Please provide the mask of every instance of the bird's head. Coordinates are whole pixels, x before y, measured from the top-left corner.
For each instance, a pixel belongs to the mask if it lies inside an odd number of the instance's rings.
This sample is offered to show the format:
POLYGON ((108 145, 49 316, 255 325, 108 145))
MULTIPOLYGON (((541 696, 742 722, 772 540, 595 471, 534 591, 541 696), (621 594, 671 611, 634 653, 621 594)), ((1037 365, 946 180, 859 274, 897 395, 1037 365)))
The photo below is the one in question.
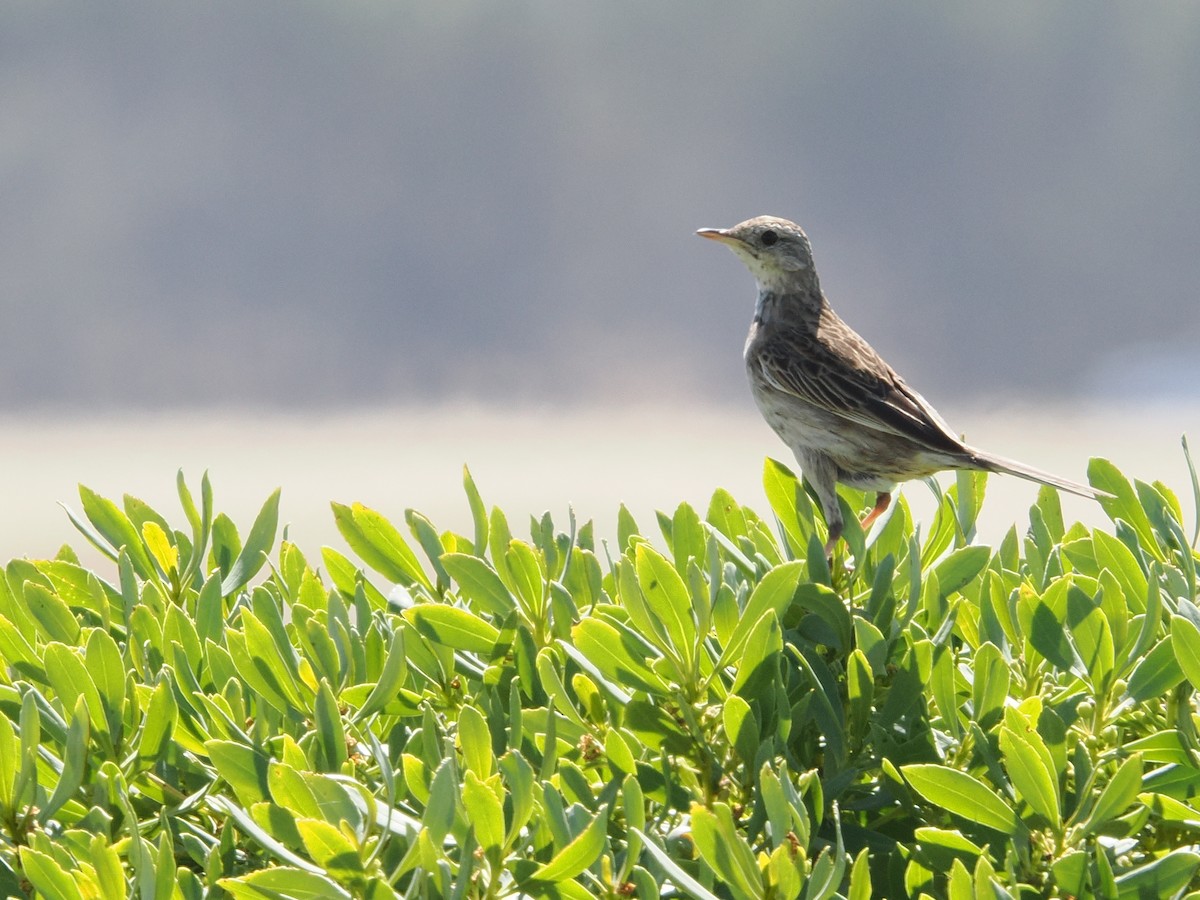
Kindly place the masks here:
POLYGON ((786 293, 800 281, 810 282, 814 274, 811 244, 803 230, 792 221, 770 216, 760 216, 726 229, 705 228, 697 231, 700 236, 724 243, 745 263, 763 290, 786 293))

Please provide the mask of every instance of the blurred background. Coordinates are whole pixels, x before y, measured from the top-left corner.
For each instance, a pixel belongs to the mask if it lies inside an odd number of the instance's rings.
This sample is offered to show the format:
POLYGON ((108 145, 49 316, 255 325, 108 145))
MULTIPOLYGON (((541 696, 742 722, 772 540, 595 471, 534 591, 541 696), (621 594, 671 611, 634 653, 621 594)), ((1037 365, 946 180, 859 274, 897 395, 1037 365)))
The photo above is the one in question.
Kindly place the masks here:
MULTIPOLYGON (((360 500, 396 518, 416 506, 442 527, 467 528, 460 466, 470 464, 486 499, 519 518, 548 507, 564 522, 567 502, 605 528, 624 500, 652 530, 651 509, 706 500, 721 485, 760 510, 762 456, 791 457, 756 416, 739 357, 755 294, 750 276, 732 255, 691 235, 767 212, 801 221, 812 239, 824 288, 836 308, 974 443, 1081 480, 1093 454, 1190 495, 1178 436, 1200 431, 1200 5, 1099 3, 909 4, 660 2, 655 4, 310 2, 85 4, 14 0, 0 10, 0 558, 47 555, 77 537, 56 502, 78 507, 76 481, 112 497, 127 491, 173 512, 174 471, 211 472, 219 503, 245 528, 270 490, 283 485, 282 516, 309 555, 337 538, 327 502, 360 500)), ((1034 497, 1034 487, 995 478, 987 520, 1001 533, 1034 497)), ((1082 502, 1067 511, 1094 522, 1100 511, 1082 502)))

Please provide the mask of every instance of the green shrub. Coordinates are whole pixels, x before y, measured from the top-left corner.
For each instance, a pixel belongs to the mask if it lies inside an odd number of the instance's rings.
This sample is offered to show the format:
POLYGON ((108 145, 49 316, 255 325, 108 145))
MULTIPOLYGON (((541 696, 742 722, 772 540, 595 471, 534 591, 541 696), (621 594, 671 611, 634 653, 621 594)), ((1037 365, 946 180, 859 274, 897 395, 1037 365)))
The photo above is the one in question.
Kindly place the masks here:
POLYGON ((1088 897, 1175 897, 1200 886, 1200 753, 1194 685, 1200 685, 1195 533, 1189 542, 1179 501, 1164 484, 1129 483, 1110 463, 1093 459, 1089 472, 1113 527, 1065 526, 1056 493, 1042 489, 1023 537, 1013 528, 996 549, 972 543, 986 476, 960 473, 922 534, 902 497, 867 536, 853 524, 866 498, 846 491, 848 543, 827 563, 822 524, 807 493, 787 467, 768 459, 764 479, 773 518, 765 520, 718 489, 704 517, 687 504, 659 517, 653 543, 622 508, 616 545, 597 544, 590 523, 558 530, 548 515, 530 520, 530 539, 516 539, 503 511, 488 510, 465 472, 473 534, 440 533, 420 512, 406 512, 407 534, 371 508, 333 504, 337 526, 358 561, 325 547, 319 568, 284 539, 275 554, 278 491, 244 536, 215 508, 207 476, 197 502, 180 475, 183 529, 131 496, 120 506, 81 487, 80 531, 113 562, 108 572, 88 571, 67 547, 53 560, 11 560, 0 588, 0 896, 57 898, 620 897, 1088 897))

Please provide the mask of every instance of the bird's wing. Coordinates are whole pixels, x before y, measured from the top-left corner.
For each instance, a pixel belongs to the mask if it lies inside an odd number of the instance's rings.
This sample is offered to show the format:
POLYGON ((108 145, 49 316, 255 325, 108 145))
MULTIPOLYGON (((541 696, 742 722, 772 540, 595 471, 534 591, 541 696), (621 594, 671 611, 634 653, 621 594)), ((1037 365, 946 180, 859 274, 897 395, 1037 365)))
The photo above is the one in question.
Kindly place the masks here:
POLYGON ((763 378, 776 389, 864 426, 905 437, 922 446, 957 456, 969 452, 927 401, 915 391, 856 333, 831 313, 815 333, 801 328, 781 327, 761 343, 756 354, 763 378))

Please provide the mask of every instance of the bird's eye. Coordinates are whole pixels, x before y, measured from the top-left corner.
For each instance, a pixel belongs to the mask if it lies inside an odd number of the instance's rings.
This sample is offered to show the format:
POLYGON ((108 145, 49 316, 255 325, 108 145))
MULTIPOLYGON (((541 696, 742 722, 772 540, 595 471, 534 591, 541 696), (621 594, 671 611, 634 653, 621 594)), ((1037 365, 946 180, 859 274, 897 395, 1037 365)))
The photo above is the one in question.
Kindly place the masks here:
POLYGON ((768 247, 775 245, 778 241, 779 237, 775 231, 771 230, 767 230, 762 233, 760 238, 762 245, 768 247))

